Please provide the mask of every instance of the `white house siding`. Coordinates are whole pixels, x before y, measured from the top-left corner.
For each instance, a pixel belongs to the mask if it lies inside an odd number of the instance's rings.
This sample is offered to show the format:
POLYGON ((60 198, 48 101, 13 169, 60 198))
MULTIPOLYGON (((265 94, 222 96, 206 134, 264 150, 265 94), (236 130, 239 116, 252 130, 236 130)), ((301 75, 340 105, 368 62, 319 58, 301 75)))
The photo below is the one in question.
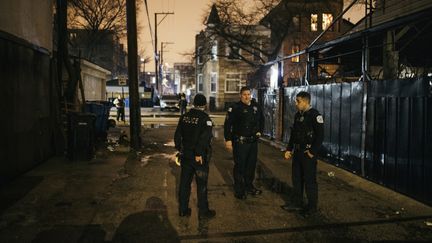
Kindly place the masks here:
POLYGON ((89 101, 98 100, 106 100, 106 82, 111 72, 98 66, 98 65, 92 63, 85 60, 81 60, 81 75, 83 82, 85 94, 85 99, 89 101))

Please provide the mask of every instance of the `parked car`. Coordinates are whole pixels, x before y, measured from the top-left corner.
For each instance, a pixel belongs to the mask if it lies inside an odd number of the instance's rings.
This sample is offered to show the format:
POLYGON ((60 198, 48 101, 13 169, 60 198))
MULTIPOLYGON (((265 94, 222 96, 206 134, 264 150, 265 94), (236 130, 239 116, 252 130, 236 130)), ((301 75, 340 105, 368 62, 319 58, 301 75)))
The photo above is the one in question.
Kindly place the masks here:
POLYGON ((160 107, 161 111, 168 110, 180 111, 179 110, 179 99, 177 95, 162 95, 160 98, 160 107))

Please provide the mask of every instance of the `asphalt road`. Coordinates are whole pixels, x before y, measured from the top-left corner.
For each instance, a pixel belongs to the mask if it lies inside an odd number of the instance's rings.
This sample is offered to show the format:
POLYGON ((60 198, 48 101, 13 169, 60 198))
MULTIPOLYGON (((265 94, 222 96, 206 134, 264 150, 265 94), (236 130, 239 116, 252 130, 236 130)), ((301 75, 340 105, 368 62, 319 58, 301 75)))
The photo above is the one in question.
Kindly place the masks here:
MULTIPOLYGON (((248 197, 246 201, 234 198, 232 184, 233 157, 224 147, 222 128, 215 127, 212 161, 211 159, 208 188, 210 207, 216 210, 217 214, 213 220, 199 220, 197 216, 197 203, 195 182, 193 183, 190 204, 193 216, 184 218, 178 216, 177 200, 180 170, 174 161, 176 152, 173 142, 174 126, 161 126, 142 129, 143 146, 140 153, 131 152, 126 144, 101 145, 92 161, 69 161, 62 157, 53 158, 21 176, 0 191, 0 242, 64 242, 256 242, 410 242, 415 241, 432 242, 432 208, 338 168, 321 162, 318 166, 319 202, 320 214, 307 219, 294 212, 285 212, 279 207, 289 200, 289 194, 284 193, 284 188, 290 187, 290 162, 283 159, 281 150, 260 141, 256 186, 264 190, 262 195, 248 197)), ((120 126, 126 132, 130 129, 126 126, 120 126)))

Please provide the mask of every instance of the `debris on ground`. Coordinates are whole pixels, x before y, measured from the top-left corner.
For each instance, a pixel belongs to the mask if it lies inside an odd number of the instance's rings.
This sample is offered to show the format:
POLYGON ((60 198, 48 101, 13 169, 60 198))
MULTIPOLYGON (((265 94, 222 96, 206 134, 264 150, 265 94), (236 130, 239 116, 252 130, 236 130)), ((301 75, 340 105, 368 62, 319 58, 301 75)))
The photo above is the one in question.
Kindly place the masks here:
POLYGON ((335 177, 335 172, 331 171, 332 172, 328 172, 328 176, 331 177, 335 177))

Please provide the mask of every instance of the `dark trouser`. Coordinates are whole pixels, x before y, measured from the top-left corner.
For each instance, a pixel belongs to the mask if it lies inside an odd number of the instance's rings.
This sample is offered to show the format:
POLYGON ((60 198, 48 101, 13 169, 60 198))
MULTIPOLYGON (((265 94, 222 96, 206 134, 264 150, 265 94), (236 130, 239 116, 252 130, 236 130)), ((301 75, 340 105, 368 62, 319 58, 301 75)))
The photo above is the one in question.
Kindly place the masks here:
POLYGON ((183 115, 186 111, 186 107, 181 106, 180 109, 180 114, 183 115))
POLYGON ((120 118, 121 120, 124 121, 125 121, 125 111, 124 107, 122 108, 117 108, 117 120, 118 122, 120 118))
POLYGON ((303 199, 303 192, 305 188, 305 190, 308 202, 307 208, 312 209, 316 209, 318 201, 318 188, 316 179, 317 165, 317 161, 315 157, 311 159, 302 151, 295 151, 294 153, 292 167, 292 181, 296 198, 296 202, 301 206, 303 199))
POLYGON ((208 192, 207 188, 209 168, 207 159, 203 157, 204 161, 202 165, 196 162, 194 156, 188 156, 183 155, 181 159, 181 173, 179 191, 179 208, 180 212, 186 212, 189 207, 189 201, 191 190, 191 185, 194 175, 196 182, 197 187, 197 191, 198 205, 199 211, 204 212, 208 210, 208 198, 207 196, 208 192))
POLYGON ((236 194, 240 196, 245 194, 246 191, 254 188, 253 183, 255 176, 255 172, 257 160, 257 154, 258 146, 256 141, 251 143, 247 143, 233 142, 234 167, 233 171, 234 179, 234 190, 236 194))

